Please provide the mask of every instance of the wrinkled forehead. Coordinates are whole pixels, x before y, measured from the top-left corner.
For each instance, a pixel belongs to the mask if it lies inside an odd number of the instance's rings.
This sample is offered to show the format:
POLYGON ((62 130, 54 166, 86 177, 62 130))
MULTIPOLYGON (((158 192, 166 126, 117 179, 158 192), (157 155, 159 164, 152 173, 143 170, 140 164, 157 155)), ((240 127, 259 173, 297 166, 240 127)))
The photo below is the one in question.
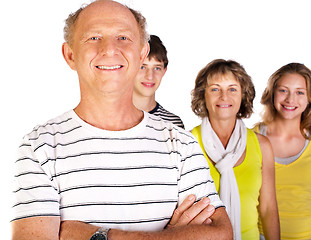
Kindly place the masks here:
POLYGON ((214 84, 218 82, 230 81, 240 84, 238 80, 235 76, 231 71, 228 71, 223 73, 221 72, 215 72, 208 74, 206 84, 209 85, 214 84))
POLYGON ((79 15, 77 22, 77 28, 85 26, 88 28, 94 24, 106 24, 107 26, 114 27, 113 24, 117 24, 119 28, 129 29, 134 32, 139 34, 139 27, 137 22, 132 12, 128 8, 121 4, 116 2, 101 0, 103 1, 97 1, 92 3, 83 9, 79 15))

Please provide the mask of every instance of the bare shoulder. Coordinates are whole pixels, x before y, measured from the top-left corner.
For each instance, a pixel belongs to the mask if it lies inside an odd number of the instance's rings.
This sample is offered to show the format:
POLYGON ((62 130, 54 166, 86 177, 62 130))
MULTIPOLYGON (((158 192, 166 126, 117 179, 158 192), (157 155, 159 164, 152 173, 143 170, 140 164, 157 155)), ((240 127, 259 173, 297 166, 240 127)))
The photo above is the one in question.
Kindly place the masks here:
POLYGON ((259 143, 262 149, 263 148, 272 148, 272 146, 269 139, 265 136, 259 133, 255 132, 256 135, 258 139, 259 143))
POLYGON ((274 166, 274 158, 273 149, 269 139, 265 136, 262 135, 258 133, 256 133, 256 135, 258 139, 262 155, 262 159, 263 163, 269 163, 269 165, 274 166))

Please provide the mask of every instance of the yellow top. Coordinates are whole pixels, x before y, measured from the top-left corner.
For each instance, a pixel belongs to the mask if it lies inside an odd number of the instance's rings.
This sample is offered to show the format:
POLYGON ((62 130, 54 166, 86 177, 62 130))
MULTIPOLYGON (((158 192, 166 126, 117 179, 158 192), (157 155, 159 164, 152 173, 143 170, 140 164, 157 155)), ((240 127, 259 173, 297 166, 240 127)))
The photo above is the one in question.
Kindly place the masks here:
MULTIPOLYGON (((275 161, 275 171, 276 191, 279 215, 280 220, 281 238, 285 240, 290 239, 311 239, 311 143, 310 141, 307 147, 297 160, 287 165, 280 164, 275 161)), ((258 126, 253 129, 258 132, 259 132, 258 126)))
MULTIPOLYGON (((247 136, 246 153, 244 161, 239 165, 233 168, 236 178, 239 190, 240 195, 241 207, 241 231, 242 239, 245 240, 259 239, 258 218, 258 214, 257 207, 259 204, 259 195, 262 182, 262 175, 261 171, 262 161, 262 156, 260 146, 256 134, 251 130, 247 128, 247 136)), ((208 157, 204 149, 201 134, 201 125, 194 128, 192 132, 198 141, 209 164, 211 175, 213 178, 217 190, 219 193, 220 176, 219 172, 211 162, 208 157)))

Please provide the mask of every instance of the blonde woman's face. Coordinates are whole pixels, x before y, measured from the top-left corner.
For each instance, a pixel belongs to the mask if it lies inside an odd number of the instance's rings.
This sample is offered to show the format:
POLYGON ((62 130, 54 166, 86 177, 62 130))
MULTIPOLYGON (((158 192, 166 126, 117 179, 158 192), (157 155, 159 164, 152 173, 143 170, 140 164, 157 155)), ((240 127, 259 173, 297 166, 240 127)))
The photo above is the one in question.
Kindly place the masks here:
POLYGON ((286 74, 280 78, 276 87, 274 94, 274 105, 277 112, 277 116, 286 119, 292 119, 301 118, 301 115, 305 110, 308 104, 307 88, 305 78, 299 74, 295 73, 289 73, 291 74, 286 74))

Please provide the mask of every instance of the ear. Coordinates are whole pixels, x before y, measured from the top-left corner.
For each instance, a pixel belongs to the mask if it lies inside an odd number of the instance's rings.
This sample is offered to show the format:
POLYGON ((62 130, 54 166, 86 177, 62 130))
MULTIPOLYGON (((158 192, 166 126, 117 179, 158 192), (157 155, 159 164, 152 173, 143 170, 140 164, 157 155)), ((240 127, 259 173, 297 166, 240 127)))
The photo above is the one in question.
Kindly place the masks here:
POLYGON ((64 44, 63 42, 62 49, 62 53, 65 60, 69 66, 72 70, 76 70, 74 58, 74 56, 73 52, 71 48, 67 42, 65 42, 64 44))
POLYGON ((141 66, 148 55, 149 53, 150 47, 148 42, 146 42, 141 50, 140 59, 140 60, 141 66))
POLYGON ((167 70, 167 67, 163 69, 165 70, 162 72, 161 80, 162 82, 162 79, 164 76, 167 70))

